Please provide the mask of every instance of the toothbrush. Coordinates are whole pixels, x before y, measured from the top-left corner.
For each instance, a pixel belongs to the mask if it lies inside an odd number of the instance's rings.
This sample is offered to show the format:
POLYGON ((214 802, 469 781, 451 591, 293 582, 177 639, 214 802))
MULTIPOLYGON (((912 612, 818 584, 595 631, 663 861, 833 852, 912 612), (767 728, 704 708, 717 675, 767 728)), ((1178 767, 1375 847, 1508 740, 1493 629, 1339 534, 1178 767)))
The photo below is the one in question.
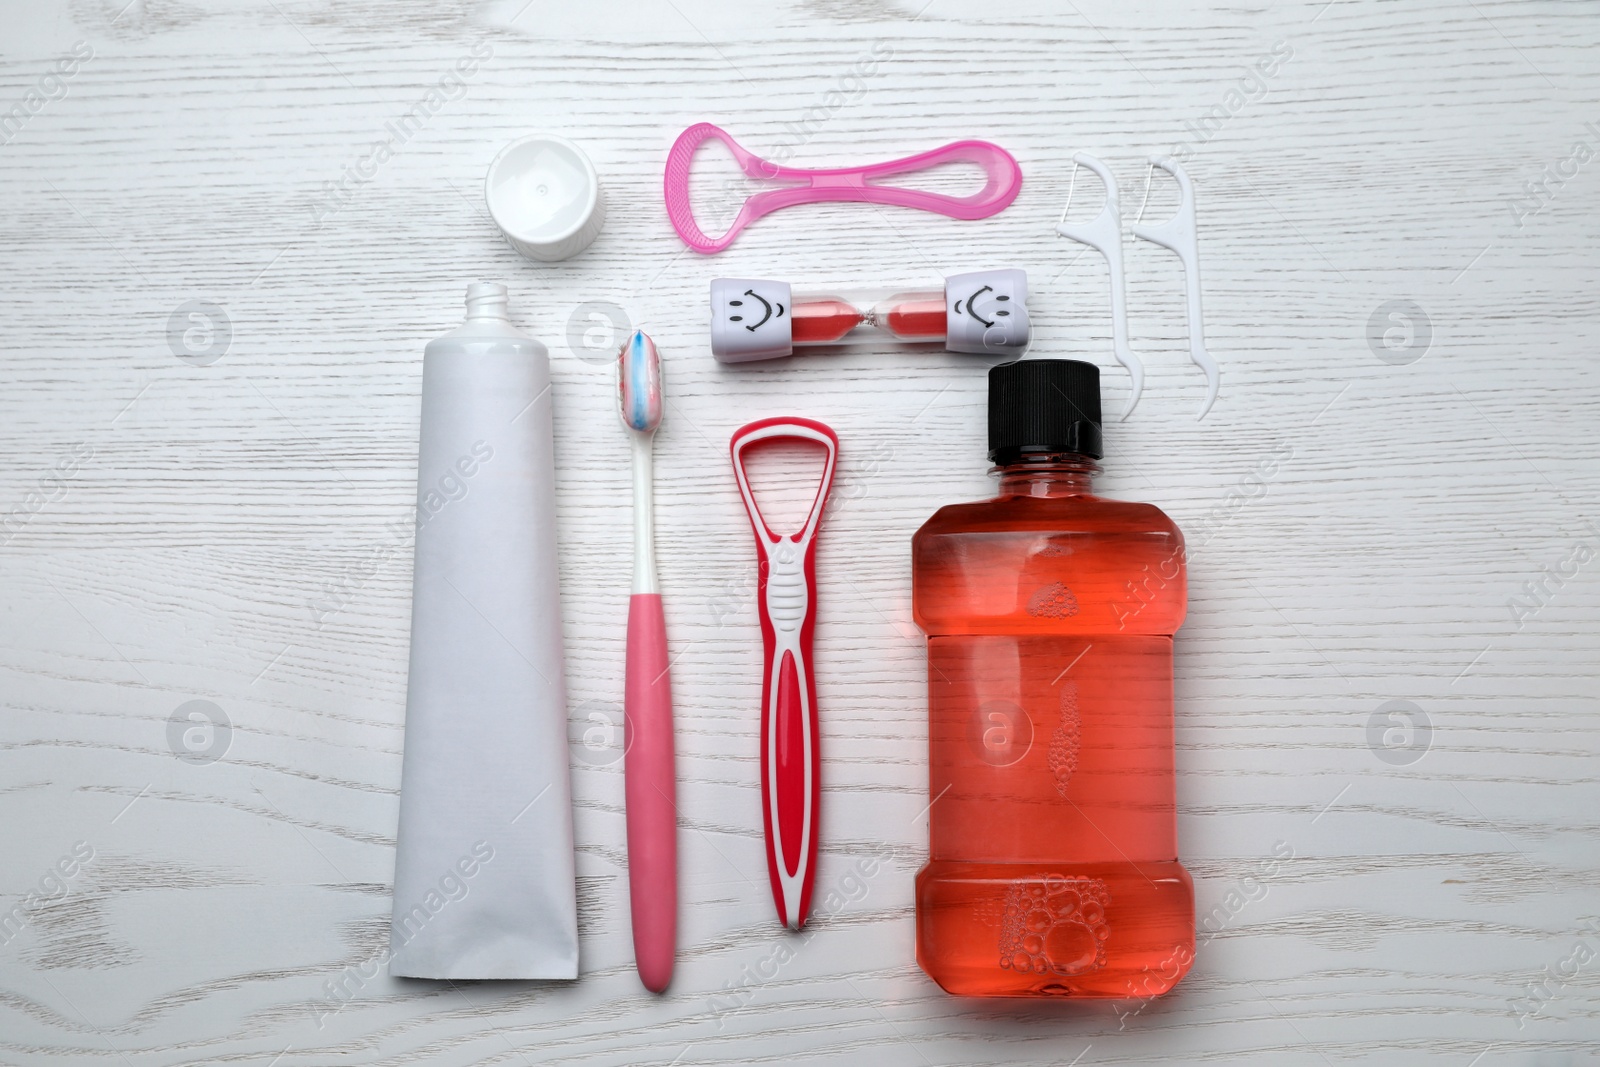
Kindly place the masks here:
POLYGON ((625 804, 632 925, 637 970, 644 985, 655 994, 663 992, 671 980, 675 954, 677 903, 676 805, 671 690, 663 610, 656 573, 653 530, 652 442, 662 417, 661 366, 657 348, 646 333, 635 331, 618 354, 619 413, 633 440, 634 576, 628 616, 625 694, 625 804))

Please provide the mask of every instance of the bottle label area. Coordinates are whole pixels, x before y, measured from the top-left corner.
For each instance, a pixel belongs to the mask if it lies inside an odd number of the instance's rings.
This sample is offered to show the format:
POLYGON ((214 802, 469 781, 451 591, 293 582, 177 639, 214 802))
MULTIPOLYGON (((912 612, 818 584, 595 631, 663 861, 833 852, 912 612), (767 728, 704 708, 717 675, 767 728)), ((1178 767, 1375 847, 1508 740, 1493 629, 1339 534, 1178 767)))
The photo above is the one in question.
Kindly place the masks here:
POLYGON ((1176 859, 1171 644, 1169 637, 1091 634, 1051 636, 946 636, 929 638, 930 748, 930 795, 939 797, 931 821, 931 855, 934 860, 1014 863, 1058 860, 1076 863, 1156 861, 1176 859))

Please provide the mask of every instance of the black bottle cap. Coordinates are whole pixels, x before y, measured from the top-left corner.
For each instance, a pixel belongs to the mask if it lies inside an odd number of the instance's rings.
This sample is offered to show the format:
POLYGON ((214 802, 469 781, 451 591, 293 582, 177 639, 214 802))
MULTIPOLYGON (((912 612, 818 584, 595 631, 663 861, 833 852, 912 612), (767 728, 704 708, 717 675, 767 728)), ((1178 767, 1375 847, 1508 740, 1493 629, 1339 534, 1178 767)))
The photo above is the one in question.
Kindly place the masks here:
POLYGON ((1102 456, 1101 413, 1098 367, 1090 363, 1071 360, 1035 358, 1006 363, 992 367, 989 373, 988 425, 989 459, 1001 467, 1018 462, 1031 453, 1075 453, 1098 459, 1102 456))

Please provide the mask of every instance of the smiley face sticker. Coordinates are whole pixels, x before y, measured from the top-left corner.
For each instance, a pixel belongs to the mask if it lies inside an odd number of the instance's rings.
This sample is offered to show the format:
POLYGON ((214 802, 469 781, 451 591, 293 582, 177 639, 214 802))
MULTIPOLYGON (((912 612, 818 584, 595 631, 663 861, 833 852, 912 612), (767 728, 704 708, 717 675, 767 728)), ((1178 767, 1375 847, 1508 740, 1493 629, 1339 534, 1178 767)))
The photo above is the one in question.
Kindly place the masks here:
POLYGON ((755 332, 776 317, 782 317, 785 313, 785 304, 778 300, 769 300, 752 288, 747 288, 741 296, 749 299, 734 298, 727 300, 730 309, 729 322, 742 324, 744 329, 755 332), (760 317, 756 319, 752 305, 760 305, 760 317))
POLYGON ((711 282, 711 334, 713 355, 722 362, 739 362, 785 356, 791 353, 793 340, 791 287, 787 283, 754 279, 716 279, 711 282))

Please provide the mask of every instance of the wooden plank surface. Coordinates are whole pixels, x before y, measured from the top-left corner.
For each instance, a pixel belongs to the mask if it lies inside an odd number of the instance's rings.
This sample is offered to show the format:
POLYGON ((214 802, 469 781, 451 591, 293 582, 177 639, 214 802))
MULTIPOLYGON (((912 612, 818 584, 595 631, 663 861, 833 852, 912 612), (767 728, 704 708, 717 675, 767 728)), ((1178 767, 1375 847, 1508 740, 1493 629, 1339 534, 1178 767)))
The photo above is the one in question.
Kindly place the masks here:
MULTIPOLYGON (((24 106, 0 145, 0 514, 0 847, 4 908, 49 895, 0 949, 0 1063, 692 1064, 1588 1063, 1600 1044, 1600 866, 1596 704, 1599 545, 1600 26, 1589 3, 1346 0, 1234 5, 814 0, 790 8, 683 0, 408 5, 287 0, 6 0, 0 7, 0 114, 24 106), (1180 989, 1146 1006, 985 1003, 946 998, 913 963, 912 880, 926 849, 924 651, 909 613, 908 537, 937 506, 985 494, 982 363, 948 354, 864 352, 729 369, 708 357, 704 286, 714 274, 880 285, 1000 264, 1029 270, 1037 352, 1097 360, 1112 413, 1125 407, 1128 379, 1111 358, 1104 266, 1053 232, 1078 150, 1111 162, 1132 215, 1150 153, 1184 149, 1198 196, 1209 347, 1223 369, 1221 396, 1202 422, 1175 256, 1127 237, 1132 339, 1148 378, 1132 417, 1108 424, 1104 492, 1159 504, 1197 541, 1177 665, 1180 842, 1209 931, 1180 989), (511 286, 516 320, 553 350, 565 626, 574 730, 620 713, 630 474, 592 301, 621 307, 666 353, 669 407, 657 444, 660 565, 675 659, 682 828, 682 951, 670 994, 650 998, 631 971, 620 762, 573 746, 584 976, 577 983, 446 984, 374 977, 332 1015, 326 987, 386 943, 402 734, 421 347, 457 322, 464 284, 483 276, 511 286), (825 419, 843 438, 838 495, 824 534, 817 642, 827 779, 819 892, 840 895, 800 942, 776 929, 763 870, 753 707, 760 689, 751 546, 724 455, 729 432, 748 419, 783 412, 825 419), (993 139, 1018 155, 1027 179, 1015 206, 979 224, 861 205, 818 205, 763 219, 714 261, 683 251, 660 206, 660 164, 678 131, 714 120, 751 148, 815 167, 889 158, 966 136, 993 139), (587 253, 557 266, 520 261, 486 219, 480 183, 498 146, 533 129, 567 133, 589 151, 606 187, 608 226, 587 253), (232 726, 216 761, 177 760, 168 718, 192 700, 209 701, 232 726), (436 86, 449 98, 370 178, 327 193, 399 116, 436 86), (1392 700, 1427 716, 1415 752, 1385 750, 1368 727, 1392 700), (177 359, 191 301, 222 308, 227 331, 186 336, 211 362, 177 359), (1382 347, 1394 301, 1416 307, 1409 350, 1382 347), (473 48, 489 54, 470 77, 444 78, 473 48), (1280 842, 1294 858, 1260 876, 1280 842)), ((725 218, 746 190, 714 164, 696 191, 725 218)), ((1081 173, 1072 217, 1091 217, 1100 194, 1081 173)))

